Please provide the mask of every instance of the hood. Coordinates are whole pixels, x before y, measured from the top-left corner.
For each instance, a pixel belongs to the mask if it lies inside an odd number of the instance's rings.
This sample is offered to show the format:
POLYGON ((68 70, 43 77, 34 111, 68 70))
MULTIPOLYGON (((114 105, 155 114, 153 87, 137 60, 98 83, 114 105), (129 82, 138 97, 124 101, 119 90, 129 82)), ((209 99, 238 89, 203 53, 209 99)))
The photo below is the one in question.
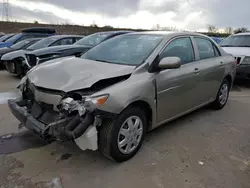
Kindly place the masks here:
POLYGON ((27 75, 31 83, 39 87, 67 92, 82 89, 88 88, 97 82, 104 79, 113 78, 126 75, 131 74, 135 68, 135 66, 122 65, 107 63, 100 62, 78 58, 73 57, 69 58, 62 58, 46 62, 35 67, 30 71, 27 75))
POLYGON ((234 56, 250 56, 250 47, 222 47, 223 50, 228 53, 233 55, 234 56))
POLYGON ((47 55, 59 52, 61 51, 73 49, 80 48, 80 49, 89 48, 88 46, 80 45, 59 45, 61 46, 56 46, 44 48, 32 51, 32 52, 26 54, 32 54, 38 57, 40 56, 47 55))
POLYGON ((29 52, 26 50, 16 50, 18 51, 11 52, 6 54, 2 56, 1 60, 6 61, 10 61, 16 58, 21 57, 25 58, 25 53, 29 52))
POLYGON ((1 56, 7 53, 8 53, 13 51, 16 50, 8 47, 2 47, 4 48, 0 48, 0 56, 1 56))

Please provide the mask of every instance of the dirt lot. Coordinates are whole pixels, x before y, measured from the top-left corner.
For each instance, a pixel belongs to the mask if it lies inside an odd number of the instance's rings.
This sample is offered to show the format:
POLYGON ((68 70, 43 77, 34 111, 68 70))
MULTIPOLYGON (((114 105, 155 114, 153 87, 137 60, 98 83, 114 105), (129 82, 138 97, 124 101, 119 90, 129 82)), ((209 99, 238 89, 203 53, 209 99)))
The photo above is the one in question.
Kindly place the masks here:
POLYGON ((134 187, 153 188, 250 188, 250 126, 249 122, 250 102, 250 90, 243 85, 235 87, 231 93, 229 101, 226 107, 220 111, 213 111, 207 108, 202 109, 183 118, 161 127, 147 135, 146 140, 140 152, 131 160, 121 164, 114 163, 101 156, 98 152, 87 151, 83 152, 72 143, 67 143, 63 144, 57 143, 48 144, 41 141, 28 132, 27 130, 17 131, 18 123, 9 111, 6 102, 6 98, 11 97, 15 97, 15 87, 19 80, 0 70, 0 135, 4 135, 0 140, 0 188, 34 188, 55 187, 52 182, 59 180, 64 188, 71 188, 86 187, 93 188, 97 187, 122 188, 134 187))

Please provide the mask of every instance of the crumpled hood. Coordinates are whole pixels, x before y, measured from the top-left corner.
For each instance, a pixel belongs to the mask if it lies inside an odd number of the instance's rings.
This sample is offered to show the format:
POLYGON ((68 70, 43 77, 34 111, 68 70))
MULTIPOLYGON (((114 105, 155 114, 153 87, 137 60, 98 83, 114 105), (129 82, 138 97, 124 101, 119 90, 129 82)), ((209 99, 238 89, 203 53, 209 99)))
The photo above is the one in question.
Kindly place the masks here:
POLYGON ((59 90, 62 91, 67 92, 75 90, 83 89, 91 87, 95 83, 103 79, 112 78, 129 74, 135 69, 135 66, 122 65, 107 63, 99 62, 80 58, 70 57, 62 58, 46 62, 35 67, 27 74, 30 82, 37 86, 49 89, 59 90))
POLYGON ((5 61, 9 61, 14 59, 18 57, 22 57, 25 58, 25 53, 29 52, 26 50, 19 50, 17 51, 11 52, 6 54, 2 56, 1 60, 5 61))
POLYGON ((250 47, 222 47, 223 50, 228 53, 233 55, 234 56, 250 56, 250 47))

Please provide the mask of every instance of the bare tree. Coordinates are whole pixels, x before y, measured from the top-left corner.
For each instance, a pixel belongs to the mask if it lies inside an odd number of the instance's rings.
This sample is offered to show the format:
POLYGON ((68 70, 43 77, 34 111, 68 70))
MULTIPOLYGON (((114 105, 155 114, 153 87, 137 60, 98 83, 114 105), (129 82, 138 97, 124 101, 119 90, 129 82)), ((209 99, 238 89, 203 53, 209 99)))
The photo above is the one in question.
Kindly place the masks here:
POLYGON ((214 26, 212 25, 208 25, 208 32, 211 33, 217 33, 218 29, 214 26))
POLYGON ((158 24, 156 24, 156 25, 152 27, 152 30, 166 31, 175 31, 178 29, 176 27, 170 26, 166 27, 162 27, 158 24))
POLYGON ((249 32, 248 28, 242 27, 240 28, 238 28, 234 30, 234 32, 235 34, 240 33, 249 32))
POLYGON ((233 32, 233 28, 232 27, 229 27, 225 28, 225 33, 230 34, 234 33, 233 32))

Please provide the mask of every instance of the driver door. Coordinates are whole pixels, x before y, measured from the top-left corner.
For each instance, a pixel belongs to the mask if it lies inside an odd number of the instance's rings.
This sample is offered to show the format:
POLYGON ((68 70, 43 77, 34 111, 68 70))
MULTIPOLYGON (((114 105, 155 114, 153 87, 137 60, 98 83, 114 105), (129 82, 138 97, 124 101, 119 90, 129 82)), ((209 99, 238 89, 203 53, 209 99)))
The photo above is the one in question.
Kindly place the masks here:
POLYGON ((172 40, 165 48, 160 55, 160 60, 165 57, 169 57, 173 56, 181 58, 181 67, 177 69, 168 70, 164 70, 160 71, 156 77, 157 93, 157 117, 158 123, 160 123, 175 117, 184 113, 190 110, 199 105, 196 99, 196 95, 199 87, 200 82, 199 69, 200 63, 195 60, 195 55, 193 46, 190 37, 180 37, 172 40))

